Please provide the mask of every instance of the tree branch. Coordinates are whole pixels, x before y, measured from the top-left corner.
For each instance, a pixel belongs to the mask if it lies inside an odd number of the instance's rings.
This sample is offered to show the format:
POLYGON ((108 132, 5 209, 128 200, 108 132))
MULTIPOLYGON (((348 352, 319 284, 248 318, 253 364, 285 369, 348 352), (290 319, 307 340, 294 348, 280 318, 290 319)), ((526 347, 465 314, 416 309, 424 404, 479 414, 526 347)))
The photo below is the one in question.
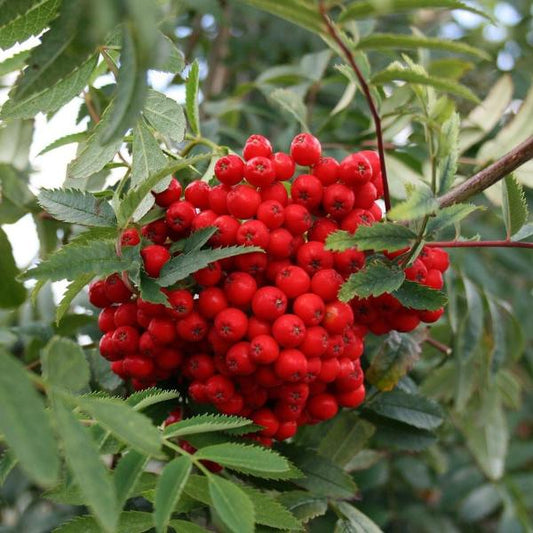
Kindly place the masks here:
POLYGON ((487 241, 439 241, 426 242, 423 246, 428 247, 451 248, 481 248, 486 247, 519 248, 533 248, 533 243, 507 240, 497 240, 491 241, 487 240, 487 241))
POLYGON ((501 158, 476 174, 461 184, 452 189, 438 199, 440 207, 444 207, 461 202, 486 189, 500 180, 520 166, 533 158, 533 136, 531 136, 513 149, 501 158))
POLYGON ((334 25, 328 16, 324 0, 320 0, 319 9, 322 17, 327 27, 329 33, 344 54, 351 67, 358 79, 365 96, 372 115, 376 132, 384 192, 384 199, 386 211, 390 210, 391 205, 390 198, 384 152, 384 147, 382 130, 380 117, 370 91, 369 87, 356 62, 353 54, 343 41, 334 25))

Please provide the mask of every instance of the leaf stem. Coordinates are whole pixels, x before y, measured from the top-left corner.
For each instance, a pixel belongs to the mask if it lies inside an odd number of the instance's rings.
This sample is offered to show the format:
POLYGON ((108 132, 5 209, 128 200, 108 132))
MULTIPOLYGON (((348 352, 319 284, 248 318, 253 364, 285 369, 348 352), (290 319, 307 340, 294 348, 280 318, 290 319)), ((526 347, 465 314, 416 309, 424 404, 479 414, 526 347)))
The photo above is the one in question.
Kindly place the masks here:
POLYGON ((444 354, 448 356, 452 354, 452 349, 448 346, 442 343, 431 337, 427 337, 425 340, 426 343, 432 346, 444 354))
POLYGON ((440 241, 426 242, 425 246, 429 247, 450 248, 474 248, 491 247, 514 248, 526 248, 530 249, 533 248, 533 243, 527 242, 518 242, 507 240, 489 240, 485 241, 440 241))
POLYGON ((170 441, 163 437, 163 444, 168 447, 175 451, 181 455, 190 457, 189 458, 200 471, 209 477, 211 474, 207 468, 202 464, 200 460, 194 458, 194 454, 188 452, 179 446, 170 441))
POLYGON ((372 115, 376 132, 384 192, 385 211, 390 210, 391 205, 385 159, 383 137, 381 123, 381 119, 370 91, 370 88, 356 62, 353 54, 343 41, 334 25, 328 16, 324 0, 320 0, 319 7, 319 11, 327 27, 329 33, 340 49, 341 49, 358 79, 365 96, 372 115))

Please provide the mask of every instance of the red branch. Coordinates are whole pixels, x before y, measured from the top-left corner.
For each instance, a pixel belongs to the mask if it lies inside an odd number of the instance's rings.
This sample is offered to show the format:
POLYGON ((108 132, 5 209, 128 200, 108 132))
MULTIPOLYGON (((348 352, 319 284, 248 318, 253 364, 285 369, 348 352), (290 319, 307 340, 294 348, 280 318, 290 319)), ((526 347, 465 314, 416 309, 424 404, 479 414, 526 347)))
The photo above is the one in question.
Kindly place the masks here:
POLYGON ((335 27, 328 16, 324 0, 320 0, 319 9, 322 17, 327 27, 329 33, 333 39, 341 49, 358 79, 365 96, 373 118, 376 133, 384 191, 384 199, 386 211, 390 210, 391 205, 385 160, 383 137, 380 117, 373 99, 368 85, 362 73, 357 65, 353 54, 343 41, 335 27))
POLYGON ((455 248, 471 248, 494 247, 521 248, 533 248, 533 243, 525 242, 517 242, 506 240, 494 240, 490 241, 440 241, 427 242, 423 245, 426 247, 455 248))

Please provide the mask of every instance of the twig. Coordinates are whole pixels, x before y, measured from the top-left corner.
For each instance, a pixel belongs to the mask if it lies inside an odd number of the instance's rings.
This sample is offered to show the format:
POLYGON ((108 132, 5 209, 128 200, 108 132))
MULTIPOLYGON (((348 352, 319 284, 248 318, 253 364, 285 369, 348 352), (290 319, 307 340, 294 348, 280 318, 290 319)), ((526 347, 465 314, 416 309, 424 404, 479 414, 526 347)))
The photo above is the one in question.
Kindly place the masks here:
POLYGON ((378 149, 383 183, 385 208, 387 212, 391 206, 385 160, 383 137, 380 117, 370 91, 369 87, 356 62, 353 54, 343 41, 334 25, 328 16, 324 0, 320 0, 319 9, 321 15, 328 29, 329 33, 346 57, 351 67, 358 79, 365 96, 373 118, 378 144, 378 149))
POLYGON ((511 172, 533 158, 533 136, 531 136, 513 149, 501 158, 476 174, 463 183, 452 189, 438 199, 440 207, 446 207, 461 202, 486 189, 505 177, 511 172))
POLYGON ((92 101, 92 99, 90 95, 87 91, 84 91, 83 94, 84 100, 88 110, 90 116, 94 123, 96 124, 100 121, 100 117, 97 112, 92 101))
POLYGON ((533 243, 527 242, 518 242, 507 240, 489 240, 485 241, 440 241, 426 242, 424 246, 429 247, 452 248, 473 248, 492 247, 515 248, 533 248, 533 243))
POLYGON ((448 346, 442 343, 431 337, 427 337, 424 341, 446 355, 448 356, 452 353, 452 349, 448 346))

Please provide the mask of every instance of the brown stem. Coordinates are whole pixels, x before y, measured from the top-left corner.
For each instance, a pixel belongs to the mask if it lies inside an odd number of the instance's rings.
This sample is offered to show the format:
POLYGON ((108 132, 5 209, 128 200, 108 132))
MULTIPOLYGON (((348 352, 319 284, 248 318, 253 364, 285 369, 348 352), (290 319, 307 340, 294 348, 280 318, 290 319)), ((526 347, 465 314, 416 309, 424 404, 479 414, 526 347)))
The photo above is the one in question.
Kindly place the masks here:
POLYGON ((452 189, 438 199, 440 207, 444 207, 461 202, 486 189, 500 180, 517 168, 533 158, 533 136, 531 136, 494 163, 485 168, 467 180, 463 183, 452 189))
POLYGON ((434 241, 425 243, 426 247, 455 248, 474 248, 491 247, 524 248, 533 248, 533 243, 525 242, 516 242, 508 240, 493 240, 491 241, 434 241))
POLYGON ((442 343, 431 337, 427 337, 425 340, 428 344, 432 346, 446 355, 450 355, 452 353, 452 349, 448 346, 442 343))
POLYGON ((94 123, 97 124, 100 120, 100 118, 95 108, 90 95, 87 91, 84 91, 83 96, 90 116, 94 123))
POLYGON ((378 143, 378 147, 384 191, 384 199, 386 212, 390 209, 391 205, 385 161, 383 137, 381 123, 381 119, 378 112, 369 87, 356 62, 353 54, 343 41, 334 25, 328 16, 324 0, 320 0, 319 9, 322 17, 328 29, 330 35, 342 51, 358 79, 365 96, 373 118, 378 143))

